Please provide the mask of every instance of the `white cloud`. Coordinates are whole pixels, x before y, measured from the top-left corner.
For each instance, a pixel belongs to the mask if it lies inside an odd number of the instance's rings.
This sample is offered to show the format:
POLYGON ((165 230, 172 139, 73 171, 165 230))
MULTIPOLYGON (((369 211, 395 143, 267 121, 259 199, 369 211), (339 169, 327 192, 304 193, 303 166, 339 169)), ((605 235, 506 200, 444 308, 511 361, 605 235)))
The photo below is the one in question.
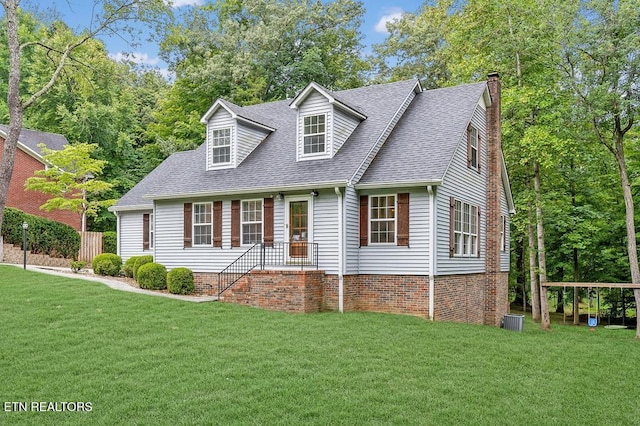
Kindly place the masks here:
POLYGON ((204 0, 165 0, 165 3, 171 5, 171 7, 176 8, 184 6, 191 6, 202 5, 204 2, 204 0))
POLYGON ((392 7, 394 8, 389 8, 385 9, 383 13, 385 13, 375 25, 374 30, 379 33, 389 33, 386 26, 388 22, 396 21, 401 19, 404 12, 401 8, 397 7, 392 7))
POLYGON ((133 52, 129 53, 125 52, 118 52, 115 54, 109 54, 109 57, 117 62, 129 61, 137 64, 154 66, 159 63, 159 58, 155 57, 156 58, 149 57, 149 55, 145 53, 139 52, 133 52))

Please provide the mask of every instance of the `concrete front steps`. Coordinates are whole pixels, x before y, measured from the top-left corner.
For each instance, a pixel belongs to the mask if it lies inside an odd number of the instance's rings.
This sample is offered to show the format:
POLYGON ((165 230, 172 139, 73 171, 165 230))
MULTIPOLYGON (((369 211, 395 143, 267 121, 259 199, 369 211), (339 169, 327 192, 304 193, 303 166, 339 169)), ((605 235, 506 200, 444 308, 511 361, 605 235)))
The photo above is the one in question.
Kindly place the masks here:
MULTIPOLYGON (((46 266, 51 267, 70 267, 71 259, 58 258, 54 258, 47 255, 39 254, 34 254, 27 250, 27 264, 30 265, 46 266)), ((23 264, 23 251, 21 247, 8 244, 3 244, 3 258, 1 262, 15 264, 23 264)))

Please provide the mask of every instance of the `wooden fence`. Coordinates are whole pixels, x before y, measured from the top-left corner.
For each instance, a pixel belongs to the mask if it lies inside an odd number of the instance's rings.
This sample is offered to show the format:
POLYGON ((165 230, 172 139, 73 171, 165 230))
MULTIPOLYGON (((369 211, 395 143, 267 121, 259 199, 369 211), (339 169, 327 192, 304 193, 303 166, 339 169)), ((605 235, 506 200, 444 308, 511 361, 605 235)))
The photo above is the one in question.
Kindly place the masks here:
POLYGON ((94 257, 102 253, 102 232, 80 232, 81 239, 80 250, 78 259, 82 261, 91 262, 94 257))

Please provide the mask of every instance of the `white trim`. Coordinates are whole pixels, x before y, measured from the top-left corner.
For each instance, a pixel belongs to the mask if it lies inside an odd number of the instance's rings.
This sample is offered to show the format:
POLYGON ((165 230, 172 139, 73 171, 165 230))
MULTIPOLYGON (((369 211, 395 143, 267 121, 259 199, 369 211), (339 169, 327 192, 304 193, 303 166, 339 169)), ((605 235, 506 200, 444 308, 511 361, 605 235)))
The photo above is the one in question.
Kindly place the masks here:
MULTIPOLYGON (((158 196, 148 195, 142 196, 143 199, 158 200, 167 200, 182 199, 202 197, 217 197, 261 193, 268 193, 272 192, 274 195, 280 192, 299 190, 307 190, 339 187, 345 187, 349 183, 343 180, 341 181, 332 181, 313 183, 308 183, 293 185, 289 185, 266 187, 244 188, 213 192, 185 193, 170 194, 158 196)), ((132 208, 129 210, 138 210, 141 208, 132 208)), ((145 208, 150 209, 147 205, 145 208)))
POLYGON ((437 180, 423 181, 399 181, 376 183, 359 183, 354 185, 356 190, 383 189, 407 187, 438 186, 442 184, 442 179, 437 180))
MULTIPOLYGON (((397 245, 398 238, 397 233, 398 217, 397 213, 398 193, 390 193, 388 194, 376 194, 368 195, 368 231, 369 235, 367 236, 368 240, 368 245, 375 246, 393 246, 397 245), (383 197, 387 198, 392 196, 394 197, 394 202, 393 211, 394 215, 393 219, 394 225, 394 240, 390 242, 373 242, 372 234, 373 230, 372 224, 374 221, 372 213, 372 198, 379 198, 383 197)), ((384 219, 376 219, 375 222, 387 222, 391 219, 386 218, 384 219)), ((390 206, 386 206, 387 208, 390 206)))
POLYGON ((213 203, 210 201, 203 202, 192 202, 192 247, 211 247, 213 240, 213 203), (211 221, 207 223, 196 223, 196 210, 195 205, 209 205, 210 209, 211 221), (196 244, 196 234, 195 230, 197 225, 203 227, 209 224, 210 230, 211 242, 202 244, 204 243, 196 244))
POLYGON ((428 304, 429 318, 432 322, 434 319, 434 312, 435 300, 434 302, 435 284, 437 247, 436 246, 436 234, 437 230, 436 225, 436 218, 437 216, 436 211, 437 205, 433 186, 427 186, 427 191, 429 195, 429 273, 429 300, 428 304))
MULTIPOLYGON (((222 168, 225 166, 229 166, 234 164, 236 143, 235 138, 234 126, 227 126, 223 127, 207 128, 207 140, 208 144, 207 151, 208 163, 210 163, 210 169, 222 168), (229 147, 229 161, 221 162, 214 162, 214 148, 225 148, 229 147), (214 146, 214 138, 213 134, 216 132, 224 132, 228 130, 228 145, 222 145, 214 146)), ((221 139, 218 135, 217 140, 221 139)))
MULTIPOLYGON (((307 201, 308 210, 307 213, 307 243, 313 243, 313 228, 314 206, 314 197, 310 195, 295 195, 293 196, 285 196, 284 200, 285 202, 284 225, 284 240, 286 243, 290 243, 290 202, 307 201)), ((312 252, 308 249, 307 253, 308 257, 312 252)))
MULTIPOLYGON (((355 171, 349 179, 349 185, 353 185, 353 180, 363 169, 367 169, 375 157, 374 153, 377 153, 391 133, 393 128, 391 127, 397 117, 404 114, 408 108, 409 104, 407 102, 410 97, 414 96, 422 90, 419 80, 416 83, 412 89, 407 95, 396 112, 388 122, 384 129, 376 141, 355 171)), ((394 127, 398 124, 399 120, 395 122, 394 127)))
POLYGON ((261 231, 261 236, 259 242, 264 242, 264 198, 253 198, 249 199, 244 199, 240 200, 240 246, 248 246, 256 243, 249 242, 245 243, 244 238, 243 226, 246 222, 246 224, 255 224, 260 223, 261 231), (260 206, 261 214, 260 221, 251 221, 245 222, 243 219, 244 215, 243 214, 244 210, 243 206, 245 202, 254 202, 256 201, 260 202, 260 206))
POLYGON ((344 240, 346 233, 344 227, 344 204, 342 192, 339 187, 335 187, 334 191, 338 199, 338 274, 338 308, 340 313, 343 313, 344 309, 344 273, 345 267, 344 263, 346 257, 344 251, 346 244, 344 240))

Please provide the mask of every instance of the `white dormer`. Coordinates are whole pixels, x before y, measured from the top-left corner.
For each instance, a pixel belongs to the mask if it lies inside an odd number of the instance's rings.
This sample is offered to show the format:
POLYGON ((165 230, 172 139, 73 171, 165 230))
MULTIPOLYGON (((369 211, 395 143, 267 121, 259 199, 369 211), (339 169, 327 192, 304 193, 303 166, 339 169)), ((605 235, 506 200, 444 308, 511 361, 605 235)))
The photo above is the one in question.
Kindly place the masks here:
POLYGON ((312 82, 291 102, 290 107, 297 110, 296 151, 297 161, 332 158, 348 138, 362 120, 366 119, 365 115, 334 96, 331 92, 319 85, 312 82))
POLYGON ((206 156, 207 170, 213 170, 237 167, 274 129, 264 124, 265 120, 228 101, 219 98, 201 119, 202 123, 206 124, 206 141, 207 145, 206 156))

